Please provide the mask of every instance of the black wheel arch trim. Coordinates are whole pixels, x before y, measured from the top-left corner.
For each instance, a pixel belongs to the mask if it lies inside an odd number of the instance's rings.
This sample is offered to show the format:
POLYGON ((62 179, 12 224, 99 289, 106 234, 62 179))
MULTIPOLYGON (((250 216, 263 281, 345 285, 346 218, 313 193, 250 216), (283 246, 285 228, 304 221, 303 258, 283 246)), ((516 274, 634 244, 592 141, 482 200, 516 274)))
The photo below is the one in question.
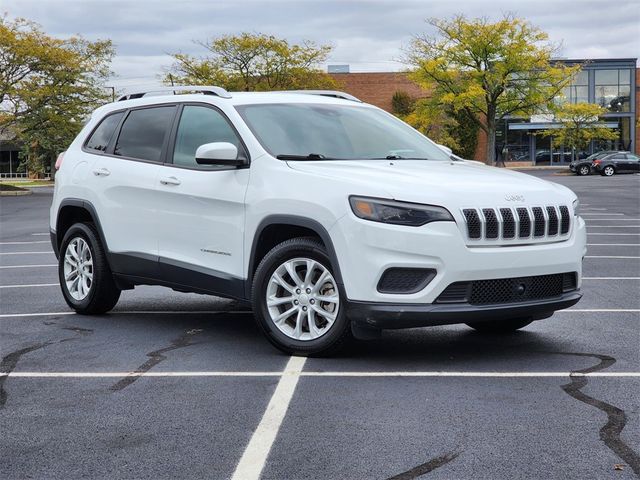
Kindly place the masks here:
POLYGON ((59 257, 59 248, 65 233, 59 229, 60 215, 61 211, 66 207, 77 207, 83 209, 88 212, 96 228, 109 263, 109 248, 96 210, 91 202, 85 200, 73 198, 68 198, 63 200, 58 207, 56 218, 56 229, 50 232, 54 252, 57 258, 59 257))
POLYGON ((256 253, 258 246, 258 242, 264 230, 271 225, 282 224, 306 228, 316 233, 320 238, 326 247, 333 271, 334 277, 339 285, 344 286, 343 282, 338 259, 331 237, 327 229, 318 221, 307 217, 284 214, 274 214, 267 216, 261 220, 256 229, 253 238, 247 273, 247 279, 245 283, 245 296, 250 299, 253 276, 257 267, 256 258, 256 253))

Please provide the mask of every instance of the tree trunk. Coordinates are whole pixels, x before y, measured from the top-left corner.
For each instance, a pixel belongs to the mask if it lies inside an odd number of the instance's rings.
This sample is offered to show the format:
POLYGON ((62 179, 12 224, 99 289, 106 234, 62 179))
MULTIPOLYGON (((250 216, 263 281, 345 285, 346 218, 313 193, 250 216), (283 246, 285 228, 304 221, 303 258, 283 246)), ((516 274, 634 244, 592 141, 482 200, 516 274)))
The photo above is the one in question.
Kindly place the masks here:
POLYGON ((495 149, 496 145, 496 127, 495 122, 487 121, 487 133, 486 156, 486 165, 494 165, 496 158, 496 153, 495 149))

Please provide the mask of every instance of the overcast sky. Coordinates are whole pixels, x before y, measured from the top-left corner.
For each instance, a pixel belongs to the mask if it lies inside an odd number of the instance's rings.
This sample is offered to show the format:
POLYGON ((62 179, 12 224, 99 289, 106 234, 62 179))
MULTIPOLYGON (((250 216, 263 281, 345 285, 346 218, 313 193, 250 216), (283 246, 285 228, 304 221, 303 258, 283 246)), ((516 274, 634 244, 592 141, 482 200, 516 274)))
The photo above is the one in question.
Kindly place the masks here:
POLYGON ((0 0, 0 12, 7 12, 10 17, 23 16, 40 23, 48 34, 61 37, 79 33, 90 40, 111 38, 118 51, 112 67, 116 75, 112 84, 120 88, 138 87, 157 83, 163 68, 171 64, 168 53, 181 52, 199 55, 205 52, 192 41, 243 31, 268 33, 295 42, 308 39, 335 47, 328 63, 350 64, 352 71, 393 71, 404 67, 397 62, 401 47, 409 42, 412 34, 430 31, 423 19, 430 17, 448 17, 461 12, 471 17, 486 16, 497 18, 507 11, 526 18, 547 32, 554 42, 562 42, 561 56, 572 58, 640 57, 640 0, 489 0, 386 0, 378 1, 300 0, 296 1, 224 0, 0 0))

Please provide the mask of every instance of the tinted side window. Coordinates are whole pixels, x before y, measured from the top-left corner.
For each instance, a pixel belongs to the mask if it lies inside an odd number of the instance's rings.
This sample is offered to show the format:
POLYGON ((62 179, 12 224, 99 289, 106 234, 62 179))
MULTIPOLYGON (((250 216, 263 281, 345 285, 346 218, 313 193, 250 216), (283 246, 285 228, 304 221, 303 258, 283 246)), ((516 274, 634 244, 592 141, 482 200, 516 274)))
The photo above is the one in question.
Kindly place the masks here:
POLYGON ((626 156, 623 154, 617 154, 610 157, 611 160, 622 160, 626 159, 626 156))
POLYGON ((173 158, 173 163, 177 165, 209 170, 220 167, 213 165, 198 165, 195 159, 195 153, 198 147, 206 143, 219 142, 230 142, 238 148, 239 155, 243 155, 243 147, 235 132, 221 113, 211 108, 202 106, 186 105, 182 112, 176 136, 173 158))
POLYGON ((162 149, 165 139, 169 132, 176 108, 175 106, 163 106, 130 111, 122 126, 113 154, 117 155, 158 162, 161 158, 162 149))
POLYGON ((106 149, 118 125, 124 114, 124 112, 117 112, 119 113, 112 114, 104 118, 93 132, 87 142, 85 148, 103 152, 107 150, 106 149))

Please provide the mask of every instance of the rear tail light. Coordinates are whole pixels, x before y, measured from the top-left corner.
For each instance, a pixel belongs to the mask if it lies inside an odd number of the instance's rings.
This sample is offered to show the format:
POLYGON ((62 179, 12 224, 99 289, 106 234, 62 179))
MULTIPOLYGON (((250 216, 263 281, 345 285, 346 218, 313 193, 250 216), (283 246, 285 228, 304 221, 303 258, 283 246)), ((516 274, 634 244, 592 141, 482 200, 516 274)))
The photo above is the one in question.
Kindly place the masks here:
POLYGON ((62 164, 65 152, 61 152, 58 156, 56 161, 55 164, 55 170, 59 170, 62 164))

